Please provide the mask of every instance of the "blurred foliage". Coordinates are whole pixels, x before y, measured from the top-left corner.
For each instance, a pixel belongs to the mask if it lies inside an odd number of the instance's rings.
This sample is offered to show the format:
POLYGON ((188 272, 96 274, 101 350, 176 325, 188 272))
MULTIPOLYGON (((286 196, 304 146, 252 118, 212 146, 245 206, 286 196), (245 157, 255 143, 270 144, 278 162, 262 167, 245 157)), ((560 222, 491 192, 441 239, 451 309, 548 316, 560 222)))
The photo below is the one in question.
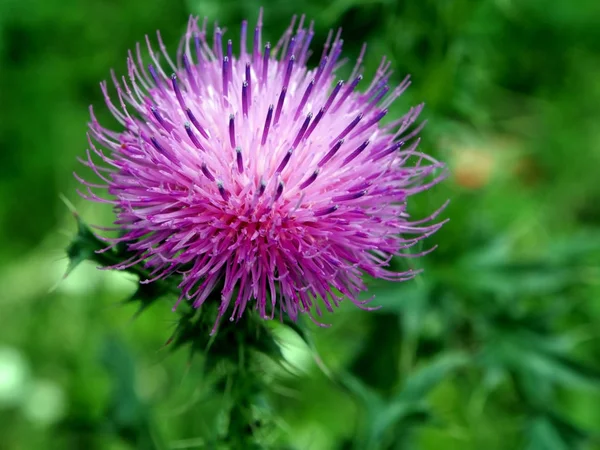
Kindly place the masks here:
MULTIPOLYGON (((257 369, 269 389, 251 413, 257 423, 249 423, 265 448, 364 450, 377 449, 511 449, 544 450, 600 449, 600 182, 600 1, 550 2, 539 0, 335 0, 331 2, 274 0, 265 7, 266 34, 274 41, 295 12, 316 19, 315 46, 324 43, 328 29, 343 26, 347 57, 356 57, 364 40, 368 42, 366 74, 373 73, 384 53, 393 61, 397 81, 410 72, 414 85, 394 105, 391 117, 422 101, 426 102, 423 148, 449 164, 451 179, 420 197, 412 209, 415 216, 426 215, 450 197, 449 223, 427 243, 440 247, 422 260, 407 260, 426 271, 415 280, 398 286, 373 281, 371 291, 383 308, 371 314, 346 306, 328 319, 332 328, 272 326, 272 331, 281 344, 280 357, 262 361, 257 369)), ((93 103, 101 120, 110 120, 102 105, 98 82, 109 77, 109 68, 124 72, 126 50, 158 28, 173 52, 190 13, 206 15, 236 34, 242 18, 255 19, 260 2, 232 0, 186 1, 0 0, 0 225, 2 229, 0 315, 0 448, 12 449, 220 448, 213 442, 227 430, 228 391, 203 370, 207 360, 184 351, 166 352, 164 343, 183 332, 168 291, 139 291, 131 275, 96 270, 94 263, 81 264, 57 285, 68 265, 62 250, 77 232, 72 216, 58 194, 65 193, 88 223, 110 224, 111 211, 77 200, 72 172, 86 147, 87 106, 93 103), (141 304, 159 294, 166 295, 132 321, 141 304)))

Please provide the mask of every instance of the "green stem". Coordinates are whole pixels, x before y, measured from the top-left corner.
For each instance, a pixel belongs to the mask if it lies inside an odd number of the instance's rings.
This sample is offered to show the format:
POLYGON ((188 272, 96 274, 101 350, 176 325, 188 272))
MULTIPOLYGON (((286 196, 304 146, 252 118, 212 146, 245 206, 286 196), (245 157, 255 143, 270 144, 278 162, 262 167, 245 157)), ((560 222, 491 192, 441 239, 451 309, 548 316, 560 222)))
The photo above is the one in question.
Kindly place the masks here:
POLYGON ((228 440, 231 446, 231 450, 256 449, 260 448, 257 443, 253 424, 254 420, 253 415, 253 407, 256 391, 261 385, 260 380, 256 380, 254 370, 250 367, 251 357, 247 347, 241 338, 237 338, 238 350, 238 355, 237 366, 233 374, 233 380, 231 400, 232 402, 229 419, 229 425, 228 440))

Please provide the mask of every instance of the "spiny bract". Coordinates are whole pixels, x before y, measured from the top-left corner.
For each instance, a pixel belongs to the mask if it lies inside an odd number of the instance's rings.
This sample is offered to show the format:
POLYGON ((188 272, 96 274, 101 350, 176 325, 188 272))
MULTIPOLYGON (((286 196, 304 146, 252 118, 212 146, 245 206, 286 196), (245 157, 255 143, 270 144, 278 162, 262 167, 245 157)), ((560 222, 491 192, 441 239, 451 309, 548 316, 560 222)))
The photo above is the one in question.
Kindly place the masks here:
POLYGON ((242 22, 239 55, 235 57, 232 40, 227 41, 223 53, 223 31, 215 25, 212 48, 207 41, 206 19, 200 28, 197 18, 191 17, 174 62, 168 55, 159 33, 158 40, 164 61, 161 65, 146 36, 151 64, 145 65, 140 44, 128 59, 128 77, 113 77, 117 95, 113 102, 104 82, 101 86, 109 109, 125 130, 112 131, 100 125, 92 111, 87 156, 83 161, 105 184, 92 184, 76 176, 87 188, 84 198, 113 204, 119 219, 114 222, 122 237, 107 240, 113 245, 124 242, 136 256, 113 267, 119 269, 142 263, 153 272, 147 283, 181 272, 181 299, 189 299, 199 308, 215 290, 220 291, 219 320, 232 307, 231 319, 239 319, 250 303, 264 319, 272 318, 278 309, 295 321, 299 312, 321 313, 317 300, 330 312, 344 297, 365 308, 358 295, 366 289, 362 275, 397 281, 411 279, 416 271, 394 272, 388 268, 392 255, 408 256, 405 251, 440 228, 443 223, 431 223, 443 207, 423 220, 411 221, 406 209, 407 198, 432 186, 443 177, 442 164, 417 151, 419 126, 413 126, 423 106, 414 107, 399 119, 381 126, 389 106, 409 85, 408 77, 390 91, 390 63, 384 58, 370 83, 363 91, 362 61, 366 46, 362 50, 347 83, 335 80, 343 41, 331 31, 315 69, 307 68, 314 23, 305 28, 303 16, 296 29, 294 20, 275 47, 261 44, 262 10, 255 29, 252 50, 247 50, 247 21, 242 22), (107 189, 109 199, 98 196, 92 189, 107 189), (102 163, 92 161, 92 151, 102 163))

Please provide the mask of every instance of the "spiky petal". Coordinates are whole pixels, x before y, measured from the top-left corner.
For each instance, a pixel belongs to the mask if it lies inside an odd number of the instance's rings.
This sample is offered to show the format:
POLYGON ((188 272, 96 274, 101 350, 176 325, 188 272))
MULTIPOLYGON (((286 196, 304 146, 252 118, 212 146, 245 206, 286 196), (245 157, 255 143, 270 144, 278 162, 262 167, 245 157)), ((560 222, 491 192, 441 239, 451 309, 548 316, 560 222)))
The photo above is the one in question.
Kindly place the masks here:
POLYGON ((361 80, 363 50, 347 84, 335 79, 342 48, 341 33, 331 34, 316 68, 307 68, 313 24, 304 29, 304 16, 294 32, 294 21, 277 45, 262 44, 262 11, 255 30, 252 51, 247 52, 243 26, 240 54, 234 56, 231 39, 223 52, 221 29, 215 28, 213 46, 207 40, 206 20, 201 26, 192 16, 174 62, 165 51, 159 34, 162 64, 147 38, 149 64, 144 63, 139 44, 128 60, 128 77, 113 78, 117 96, 110 97, 105 82, 102 87, 108 107, 123 128, 117 132, 101 127, 92 112, 90 148, 101 160, 97 164, 89 155, 84 161, 106 184, 90 184, 79 178, 87 189, 86 198, 113 204, 118 215, 117 226, 124 234, 111 245, 124 242, 137 256, 118 265, 120 269, 140 263, 153 270, 150 281, 182 272, 181 297, 200 307, 215 289, 220 290, 219 318, 227 313, 239 320, 246 307, 254 307, 265 320, 281 310, 295 320, 300 312, 321 314, 320 304, 330 311, 345 298, 366 309, 358 294, 366 289, 362 275, 396 281, 409 280, 416 271, 396 272, 388 268, 392 256, 407 256, 406 250, 439 229, 442 223, 431 223, 443 207, 424 220, 410 221, 406 202, 414 194, 430 188, 443 177, 442 164, 417 150, 419 128, 412 127, 423 106, 414 107, 398 121, 381 125, 390 103, 408 87, 408 78, 391 90, 389 63, 383 60, 370 85, 361 80), (96 195, 92 189, 106 187, 110 199, 96 195))

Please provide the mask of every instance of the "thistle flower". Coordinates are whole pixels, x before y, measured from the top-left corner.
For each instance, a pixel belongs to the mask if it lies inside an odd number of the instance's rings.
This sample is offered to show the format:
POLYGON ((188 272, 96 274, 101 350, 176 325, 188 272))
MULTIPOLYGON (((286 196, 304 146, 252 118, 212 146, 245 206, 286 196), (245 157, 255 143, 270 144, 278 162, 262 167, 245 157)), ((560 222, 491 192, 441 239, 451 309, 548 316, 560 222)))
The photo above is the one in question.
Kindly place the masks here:
POLYGON ((414 277, 416 270, 396 272, 388 267, 392 256, 420 256, 427 252, 409 254, 405 251, 440 228, 443 223, 432 223, 444 206, 423 220, 411 220, 406 205, 411 196, 428 189, 442 179, 441 164, 417 150, 420 127, 414 125, 423 105, 412 108, 401 118, 383 125, 389 106, 410 84, 408 77, 395 88, 390 88, 390 62, 384 58, 371 81, 363 80, 361 65, 366 47, 362 49, 347 82, 336 80, 343 43, 340 32, 330 34, 314 69, 307 68, 314 23, 305 28, 304 15, 296 28, 294 20, 276 45, 262 44, 262 10, 249 49, 247 45, 247 21, 242 22, 239 49, 236 56, 231 39, 223 45, 223 30, 215 26, 211 47, 208 43, 206 21, 201 25, 192 16, 173 62, 157 32, 163 64, 146 36, 150 64, 145 64, 140 44, 128 59, 128 78, 112 76, 117 96, 112 100, 105 82, 101 86, 108 108, 124 129, 114 132, 100 125, 91 109, 88 158, 80 160, 104 182, 96 185, 76 176, 88 189, 80 193, 84 198, 114 205, 120 238, 106 239, 113 246, 124 243, 136 256, 110 268, 123 269, 141 263, 152 272, 146 284, 178 272, 182 275, 180 300, 187 299, 199 308, 215 290, 220 292, 219 319, 226 314, 238 320, 248 306, 256 309, 262 318, 272 318, 278 309, 295 321, 300 313, 321 315, 323 306, 331 312, 345 297, 364 309, 369 309, 358 294, 366 290, 363 275, 400 282, 414 277), (106 189, 109 198, 100 197, 93 189, 106 189))

